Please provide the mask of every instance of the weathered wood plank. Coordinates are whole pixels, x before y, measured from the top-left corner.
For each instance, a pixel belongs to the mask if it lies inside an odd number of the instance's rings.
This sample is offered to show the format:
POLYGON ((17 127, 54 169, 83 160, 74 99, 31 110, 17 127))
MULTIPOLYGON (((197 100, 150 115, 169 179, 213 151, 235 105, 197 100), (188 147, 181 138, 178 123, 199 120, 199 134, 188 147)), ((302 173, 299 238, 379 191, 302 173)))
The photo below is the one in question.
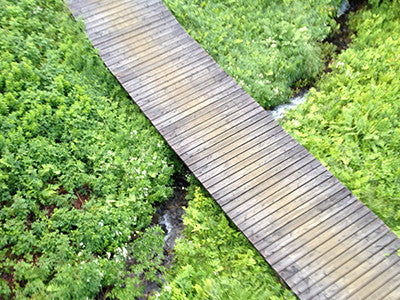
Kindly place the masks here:
POLYGON ((343 285, 347 284, 345 275, 352 271, 360 276, 372 265, 375 263, 373 262, 369 263, 371 259, 385 248, 393 246, 395 239, 391 234, 387 233, 384 237, 374 243, 371 247, 364 249, 364 250, 368 258, 363 261, 359 261, 354 259, 354 258, 350 260, 345 264, 337 267, 334 272, 330 273, 329 276, 324 277, 324 281, 320 280, 316 282, 312 285, 312 289, 308 288, 304 289, 302 292, 298 291, 297 294, 306 298, 311 299, 317 295, 323 294, 327 298, 343 289, 343 285))
POLYGON ((282 271, 287 277, 287 281, 290 282, 294 289, 301 291, 304 291, 307 286, 310 282, 311 277, 313 281, 317 282, 334 271, 339 267, 358 256, 367 248, 377 241, 383 236, 389 232, 389 229, 385 226, 377 222, 373 222, 364 228, 362 233, 358 231, 338 245, 334 247, 330 247, 329 245, 321 245, 322 249, 316 248, 316 254, 312 253, 297 260, 296 264, 292 264, 282 271), (324 265, 316 264, 317 260, 320 255, 325 255, 330 258, 324 265))
MULTIPOLYGON (((221 124, 225 124, 237 119, 241 116, 245 114, 250 113, 258 109, 258 106, 252 102, 247 102, 243 101, 244 104, 239 111, 236 107, 229 107, 222 110, 214 110, 214 113, 205 114, 203 118, 200 117, 195 120, 188 125, 190 126, 181 126, 165 136, 169 136, 169 140, 170 146, 184 141, 188 142, 189 139, 194 140, 212 131, 221 124)), ((230 103, 235 99, 228 98, 230 103)), ((241 98, 242 95, 238 96, 241 98)))
POLYGON ((257 227, 265 228, 263 225, 263 219, 268 224, 273 224, 272 220, 269 220, 268 216, 278 214, 281 210, 283 215, 279 219, 280 226, 288 225, 294 220, 300 216, 303 221, 308 220, 304 214, 312 215, 314 212, 317 216, 322 209, 318 204, 327 205, 331 204, 329 196, 337 192, 337 190, 343 188, 335 183, 330 174, 327 174, 324 168, 320 166, 316 167, 301 177, 287 178, 287 186, 271 194, 267 189, 262 192, 268 196, 251 198, 251 200, 238 203, 234 207, 234 202, 230 202, 226 207, 227 211, 231 212, 232 218, 241 226, 242 230, 251 230, 254 235, 257 227), (247 208, 258 204, 255 212, 247 209, 247 208), (328 192, 333 193, 323 197, 320 197, 328 192))
POLYGON ((247 143, 247 142, 256 138, 261 138, 264 133, 263 127, 264 128, 273 122, 269 115, 262 114, 258 114, 253 118, 244 123, 234 125, 230 131, 226 132, 226 131, 208 141, 200 140, 196 146, 190 150, 183 148, 186 151, 181 155, 184 157, 186 164, 196 172, 201 168, 217 160, 225 154, 247 143), (257 120, 257 123, 251 122, 257 120))
MULTIPOLYGON (((143 39, 138 39, 139 42, 125 46, 120 48, 120 52, 115 51, 106 53, 99 52, 103 58, 104 57, 108 56, 107 63, 113 67, 113 71, 120 75, 124 74, 124 80, 120 80, 123 83, 127 82, 131 79, 129 75, 135 75, 136 73, 145 74, 150 70, 154 70, 158 65, 163 66, 173 59, 179 58, 182 51, 188 51, 184 49, 193 49, 198 54, 204 52, 190 43, 184 43, 191 40, 186 35, 182 35, 177 32, 173 35, 170 33, 165 35, 161 35, 165 32, 160 32, 160 41, 156 42, 151 40, 147 42, 143 39), (159 60, 158 55, 163 55, 170 60, 159 60), (137 70, 132 74, 128 71, 137 70), (169 49, 168 45, 174 46, 169 49), (111 57, 110 53, 114 53, 111 57)), ((194 56, 191 52, 190 57, 194 56)), ((115 48, 113 45, 110 49, 115 48)))

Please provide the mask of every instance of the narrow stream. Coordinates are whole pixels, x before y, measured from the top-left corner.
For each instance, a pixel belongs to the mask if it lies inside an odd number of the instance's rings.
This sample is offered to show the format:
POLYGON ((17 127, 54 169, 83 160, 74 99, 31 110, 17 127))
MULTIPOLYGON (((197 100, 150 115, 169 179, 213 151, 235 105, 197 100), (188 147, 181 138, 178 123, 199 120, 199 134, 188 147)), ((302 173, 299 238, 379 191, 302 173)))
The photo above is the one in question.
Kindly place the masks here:
MULTIPOLYGON (((182 236, 184 227, 183 220, 184 208, 187 207, 188 202, 185 197, 186 197, 188 184, 184 175, 176 174, 174 177, 174 192, 173 196, 163 203, 156 209, 156 213, 153 217, 153 225, 159 225, 163 230, 165 234, 164 241, 164 247, 163 255, 164 253, 163 266, 168 269, 172 266, 174 255, 173 251, 176 244, 176 239, 182 236)), ((141 283, 145 286, 144 297, 138 299, 140 300, 149 298, 147 297, 161 290, 158 282, 145 280, 141 283)), ((164 282, 163 274, 159 273, 157 275, 160 280, 164 282)))
POLYGON ((270 112, 274 120, 278 120, 282 118, 286 113, 288 111, 296 107, 300 104, 304 102, 306 100, 306 96, 308 92, 308 90, 303 90, 302 92, 295 96, 289 99, 289 103, 282 104, 278 106, 277 106, 272 110, 270 112))
MULTIPOLYGON (((334 44, 337 48, 336 52, 339 53, 348 48, 348 44, 350 43, 350 34, 349 29, 347 24, 348 20, 348 12, 357 10, 361 8, 365 1, 363 0, 350 0, 350 2, 347 0, 342 0, 338 9, 336 18, 335 19, 338 24, 340 24, 340 30, 334 34, 331 38, 328 38, 324 41, 334 44)), ((272 117, 276 120, 283 118, 286 112, 296 107, 301 104, 306 100, 308 89, 303 89, 300 93, 289 99, 289 103, 282 104, 276 107, 270 111, 272 117)), ((328 72, 331 70, 328 69, 324 72, 328 72)))
POLYGON ((185 197, 187 193, 186 189, 188 186, 185 176, 181 175, 176 175, 175 178, 174 191, 174 195, 167 201, 161 204, 156 213, 158 216, 158 223, 165 232, 164 243, 164 263, 165 267, 169 268, 173 261, 173 250, 175 246, 176 239, 182 236, 182 232, 184 228, 183 219, 184 209, 188 203, 185 197))

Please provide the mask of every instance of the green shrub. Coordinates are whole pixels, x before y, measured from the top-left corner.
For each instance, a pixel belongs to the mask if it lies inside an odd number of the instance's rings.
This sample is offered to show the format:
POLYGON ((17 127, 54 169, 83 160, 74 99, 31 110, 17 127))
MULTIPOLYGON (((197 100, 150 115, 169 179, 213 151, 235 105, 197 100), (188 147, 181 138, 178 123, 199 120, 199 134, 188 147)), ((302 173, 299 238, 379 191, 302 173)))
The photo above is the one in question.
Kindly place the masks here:
POLYGON ((101 289, 121 298, 125 295, 140 295, 139 275, 152 279, 161 264, 163 238, 159 228, 148 229, 154 210, 153 204, 171 195, 174 154, 106 68, 79 27, 71 17, 63 1, 22 0, 18 1, 1 1, 0 6, 0 221, 0 297, 76 299, 94 298, 101 289), (127 258, 133 259, 139 263, 127 265, 127 258))
POLYGON ((317 77, 324 67, 323 59, 325 47, 320 44, 337 25, 333 18, 336 14, 335 9, 341 0, 290 0, 278 1, 212 0, 208 1, 196 0, 166 0, 165 3, 192 37, 197 40, 204 49, 257 101, 266 108, 286 102, 292 93, 291 87, 300 81, 304 85, 317 77))

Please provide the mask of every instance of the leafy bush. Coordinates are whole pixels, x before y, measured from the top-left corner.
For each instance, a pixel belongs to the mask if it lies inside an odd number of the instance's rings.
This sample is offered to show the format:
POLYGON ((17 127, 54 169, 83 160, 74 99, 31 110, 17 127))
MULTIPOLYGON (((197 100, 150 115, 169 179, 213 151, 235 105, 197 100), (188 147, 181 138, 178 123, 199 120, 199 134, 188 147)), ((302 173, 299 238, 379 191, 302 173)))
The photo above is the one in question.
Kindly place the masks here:
POLYGON ((207 52, 257 101, 266 108, 280 104, 287 101, 292 92, 291 87, 298 82, 304 85, 318 75, 324 66, 323 59, 325 46, 320 44, 336 26, 334 19, 335 9, 341 0, 300 0, 266 1, 226 0, 222 1, 212 0, 208 1, 198 0, 164 0, 165 3, 192 37, 196 39, 207 52))
POLYGON ((400 11, 400 1, 384 1, 380 6, 378 1, 370 1, 369 7, 351 17, 351 27, 357 34, 353 36, 353 44, 332 63, 333 72, 324 76, 310 94, 306 103, 288 114, 283 126, 320 160, 362 201, 378 215, 387 225, 400 234, 400 109, 400 25, 399 21, 400 11))
POLYGON ((174 154, 104 66, 84 34, 70 16, 63 1, 22 0, 18 1, 2 1, 0 5, 0 152, 0 297, 77 298, 95 297, 101 289, 119 297, 127 294, 140 295, 139 276, 153 278, 161 263, 163 238, 159 228, 144 230, 150 223, 154 212, 153 203, 167 198, 171 194, 174 154), (127 265, 128 259, 141 263, 127 265))
POLYGON ((200 189, 193 181, 191 185, 191 199, 184 218, 185 230, 185 238, 180 239, 175 248, 175 256, 176 262, 166 276, 166 283, 160 293, 154 298, 165 299, 295 299, 294 295, 280 284, 274 272, 244 236, 233 224, 229 222, 220 208, 211 197, 207 195, 204 189, 200 189))

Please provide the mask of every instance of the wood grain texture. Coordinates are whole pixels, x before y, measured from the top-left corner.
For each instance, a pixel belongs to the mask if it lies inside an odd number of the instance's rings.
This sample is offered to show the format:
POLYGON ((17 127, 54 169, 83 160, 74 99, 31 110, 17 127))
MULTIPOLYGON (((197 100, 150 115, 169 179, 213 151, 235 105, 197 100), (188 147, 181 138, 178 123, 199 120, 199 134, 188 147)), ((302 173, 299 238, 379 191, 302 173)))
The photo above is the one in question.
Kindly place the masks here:
POLYGON ((106 65, 157 129, 205 187, 224 211, 295 293, 301 299, 400 299, 400 258, 397 253, 400 246, 400 240, 379 218, 362 203, 317 160, 274 121, 269 113, 259 106, 184 30, 160 0, 67 0, 67 4, 76 18, 81 17, 85 22, 87 34, 106 65))

